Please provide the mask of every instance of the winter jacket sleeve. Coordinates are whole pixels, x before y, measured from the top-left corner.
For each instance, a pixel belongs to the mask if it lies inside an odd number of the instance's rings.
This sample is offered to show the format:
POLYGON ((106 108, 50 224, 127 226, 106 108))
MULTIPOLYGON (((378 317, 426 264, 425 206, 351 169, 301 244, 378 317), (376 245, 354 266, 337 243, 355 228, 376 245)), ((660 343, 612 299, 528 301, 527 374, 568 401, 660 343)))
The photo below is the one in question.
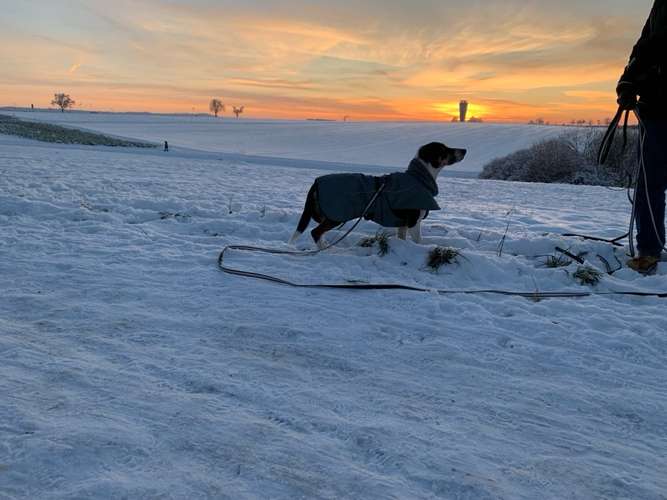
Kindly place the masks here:
POLYGON ((654 4, 648 19, 644 27, 640 38, 635 45, 631 54, 629 62, 620 81, 636 84, 647 79, 656 66, 665 62, 665 45, 667 42, 667 0, 655 0, 654 4))

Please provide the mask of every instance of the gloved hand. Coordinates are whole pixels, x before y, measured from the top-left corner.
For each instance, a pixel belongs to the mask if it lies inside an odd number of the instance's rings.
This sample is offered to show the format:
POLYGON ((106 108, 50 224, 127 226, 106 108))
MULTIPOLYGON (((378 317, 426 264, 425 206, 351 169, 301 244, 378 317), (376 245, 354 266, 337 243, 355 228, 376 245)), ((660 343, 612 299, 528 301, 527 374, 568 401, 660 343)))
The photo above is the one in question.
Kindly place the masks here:
POLYGON ((637 104, 637 90, 636 86, 633 82, 621 80, 617 85, 616 92, 618 97, 617 102, 623 110, 631 110, 635 108, 637 104))

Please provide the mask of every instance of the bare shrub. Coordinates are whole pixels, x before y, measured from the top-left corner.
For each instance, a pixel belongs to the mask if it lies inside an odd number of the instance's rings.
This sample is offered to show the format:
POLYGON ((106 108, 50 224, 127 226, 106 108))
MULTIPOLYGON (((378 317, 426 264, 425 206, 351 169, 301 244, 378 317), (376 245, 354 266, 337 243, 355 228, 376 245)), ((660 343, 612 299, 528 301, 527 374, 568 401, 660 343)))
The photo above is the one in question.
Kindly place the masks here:
POLYGON ((485 179, 495 179, 532 182, 555 183, 568 183, 573 181, 579 165, 583 163, 582 155, 578 152, 574 143, 566 137, 559 138, 542 141, 527 149, 516 152, 504 158, 494 160, 485 167, 479 177, 485 179))
POLYGON ((582 150, 584 159, 587 165, 592 166, 596 173, 596 182, 582 182, 588 184, 596 184, 614 186, 625 186, 628 180, 628 177, 632 175, 638 160, 638 131, 636 127, 628 128, 627 135, 627 145, 623 147, 623 135, 620 129, 617 132, 616 137, 609 152, 605 165, 597 166, 597 157, 600 145, 604 134, 602 130, 598 129, 592 132, 589 136, 582 150))
POLYGON ((626 185, 637 161, 637 128, 629 128, 627 145, 623 149, 620 129, 614 142, 605 165, 601 166, 597 165, 597 155, 605 130, 598 128, 590 128, 585 130, 567 133, 557 138, 540 142, 529 148, 521 150, 504 157, 495 159, 486 165, 479 177, 485 179, 532 182, 585 184, 591 185, 622 186, 626 185))

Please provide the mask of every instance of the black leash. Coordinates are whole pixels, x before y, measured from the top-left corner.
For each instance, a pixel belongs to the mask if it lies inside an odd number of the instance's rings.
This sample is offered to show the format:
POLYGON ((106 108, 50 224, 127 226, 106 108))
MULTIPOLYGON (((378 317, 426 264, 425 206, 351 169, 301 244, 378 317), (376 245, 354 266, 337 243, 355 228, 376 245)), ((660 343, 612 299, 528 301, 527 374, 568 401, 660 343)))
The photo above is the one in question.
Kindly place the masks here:
POLYGON ((555 291, 537 292, 526 292, 490 289, 464 290, 457 290, 437 289, 397 284, 367 284, 359 283, 337 284, 308 284, 298 283, 285 279, 260 273, 240 270, 226 266, 224 260, 226 252, 233 250, 267 253, 271 254, 304 256, 313 255, 320 251, 299 252, 242 245, 229 245, 223 249, 218 258, 218 267, 222 272, 233 275, 267 281, 296 288, 319 289, 366 290, 399 290, 436 293, 440 295, 473 295, 488 294, 519 297, 536 300, 554 298, 580 298, 596 296, 627 296, 667 298, 667 293, 649 292, 616 291, 600 292, 561 292, 555 291))
POLYGON ((565 233, 560 236, 569 237, 577 237, 586 240, 602 242, 610 244, 617 247, 624 247, 619 241, 621 241, 629 236, 629 232, 623 235, 613 239, 606 239, 592 236, 584 235, 573 233, 565 233))
POLYGON ((619 125, 624 113, 625 113, 623 129, 623 140, 622 151, 624 151, 627 144, 627 132, 630 110, 625 110, 620 105, 604 136, 598 152, 597 160, 599 165, 603 165, 606 161, 611 148, 619 125))
MULTIPOLYGON (((613 257, 617 260, 618 267, 614 269, 606 258, 600 254, 596 254, 596 257, 602 262, 606 269, 607 275, 612 275, 623 268, 622 264, 616 256, 613 257)), ((576 255, 560 247, 556 246, 555 250, 581 265, 585 265, 585 261, 582 257, 588 253, 586 252, 576 255)))

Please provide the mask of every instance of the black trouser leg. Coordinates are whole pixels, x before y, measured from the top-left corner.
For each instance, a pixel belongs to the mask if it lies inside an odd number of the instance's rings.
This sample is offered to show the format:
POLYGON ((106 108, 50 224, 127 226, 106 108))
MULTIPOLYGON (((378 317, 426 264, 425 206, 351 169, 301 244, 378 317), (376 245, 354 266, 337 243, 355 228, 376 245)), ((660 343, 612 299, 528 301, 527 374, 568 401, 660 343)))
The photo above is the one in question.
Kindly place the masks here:
POLYGON ((667 120, 659 120, 642 118, 643 125, 640 129, 640 159, 644 168, 640 168, 639 181, 636 194, 637 198, 636 208, 637 226, 637 247, 640 255, 659 255, 665 244, 665 191, 667 187, 667 120))

